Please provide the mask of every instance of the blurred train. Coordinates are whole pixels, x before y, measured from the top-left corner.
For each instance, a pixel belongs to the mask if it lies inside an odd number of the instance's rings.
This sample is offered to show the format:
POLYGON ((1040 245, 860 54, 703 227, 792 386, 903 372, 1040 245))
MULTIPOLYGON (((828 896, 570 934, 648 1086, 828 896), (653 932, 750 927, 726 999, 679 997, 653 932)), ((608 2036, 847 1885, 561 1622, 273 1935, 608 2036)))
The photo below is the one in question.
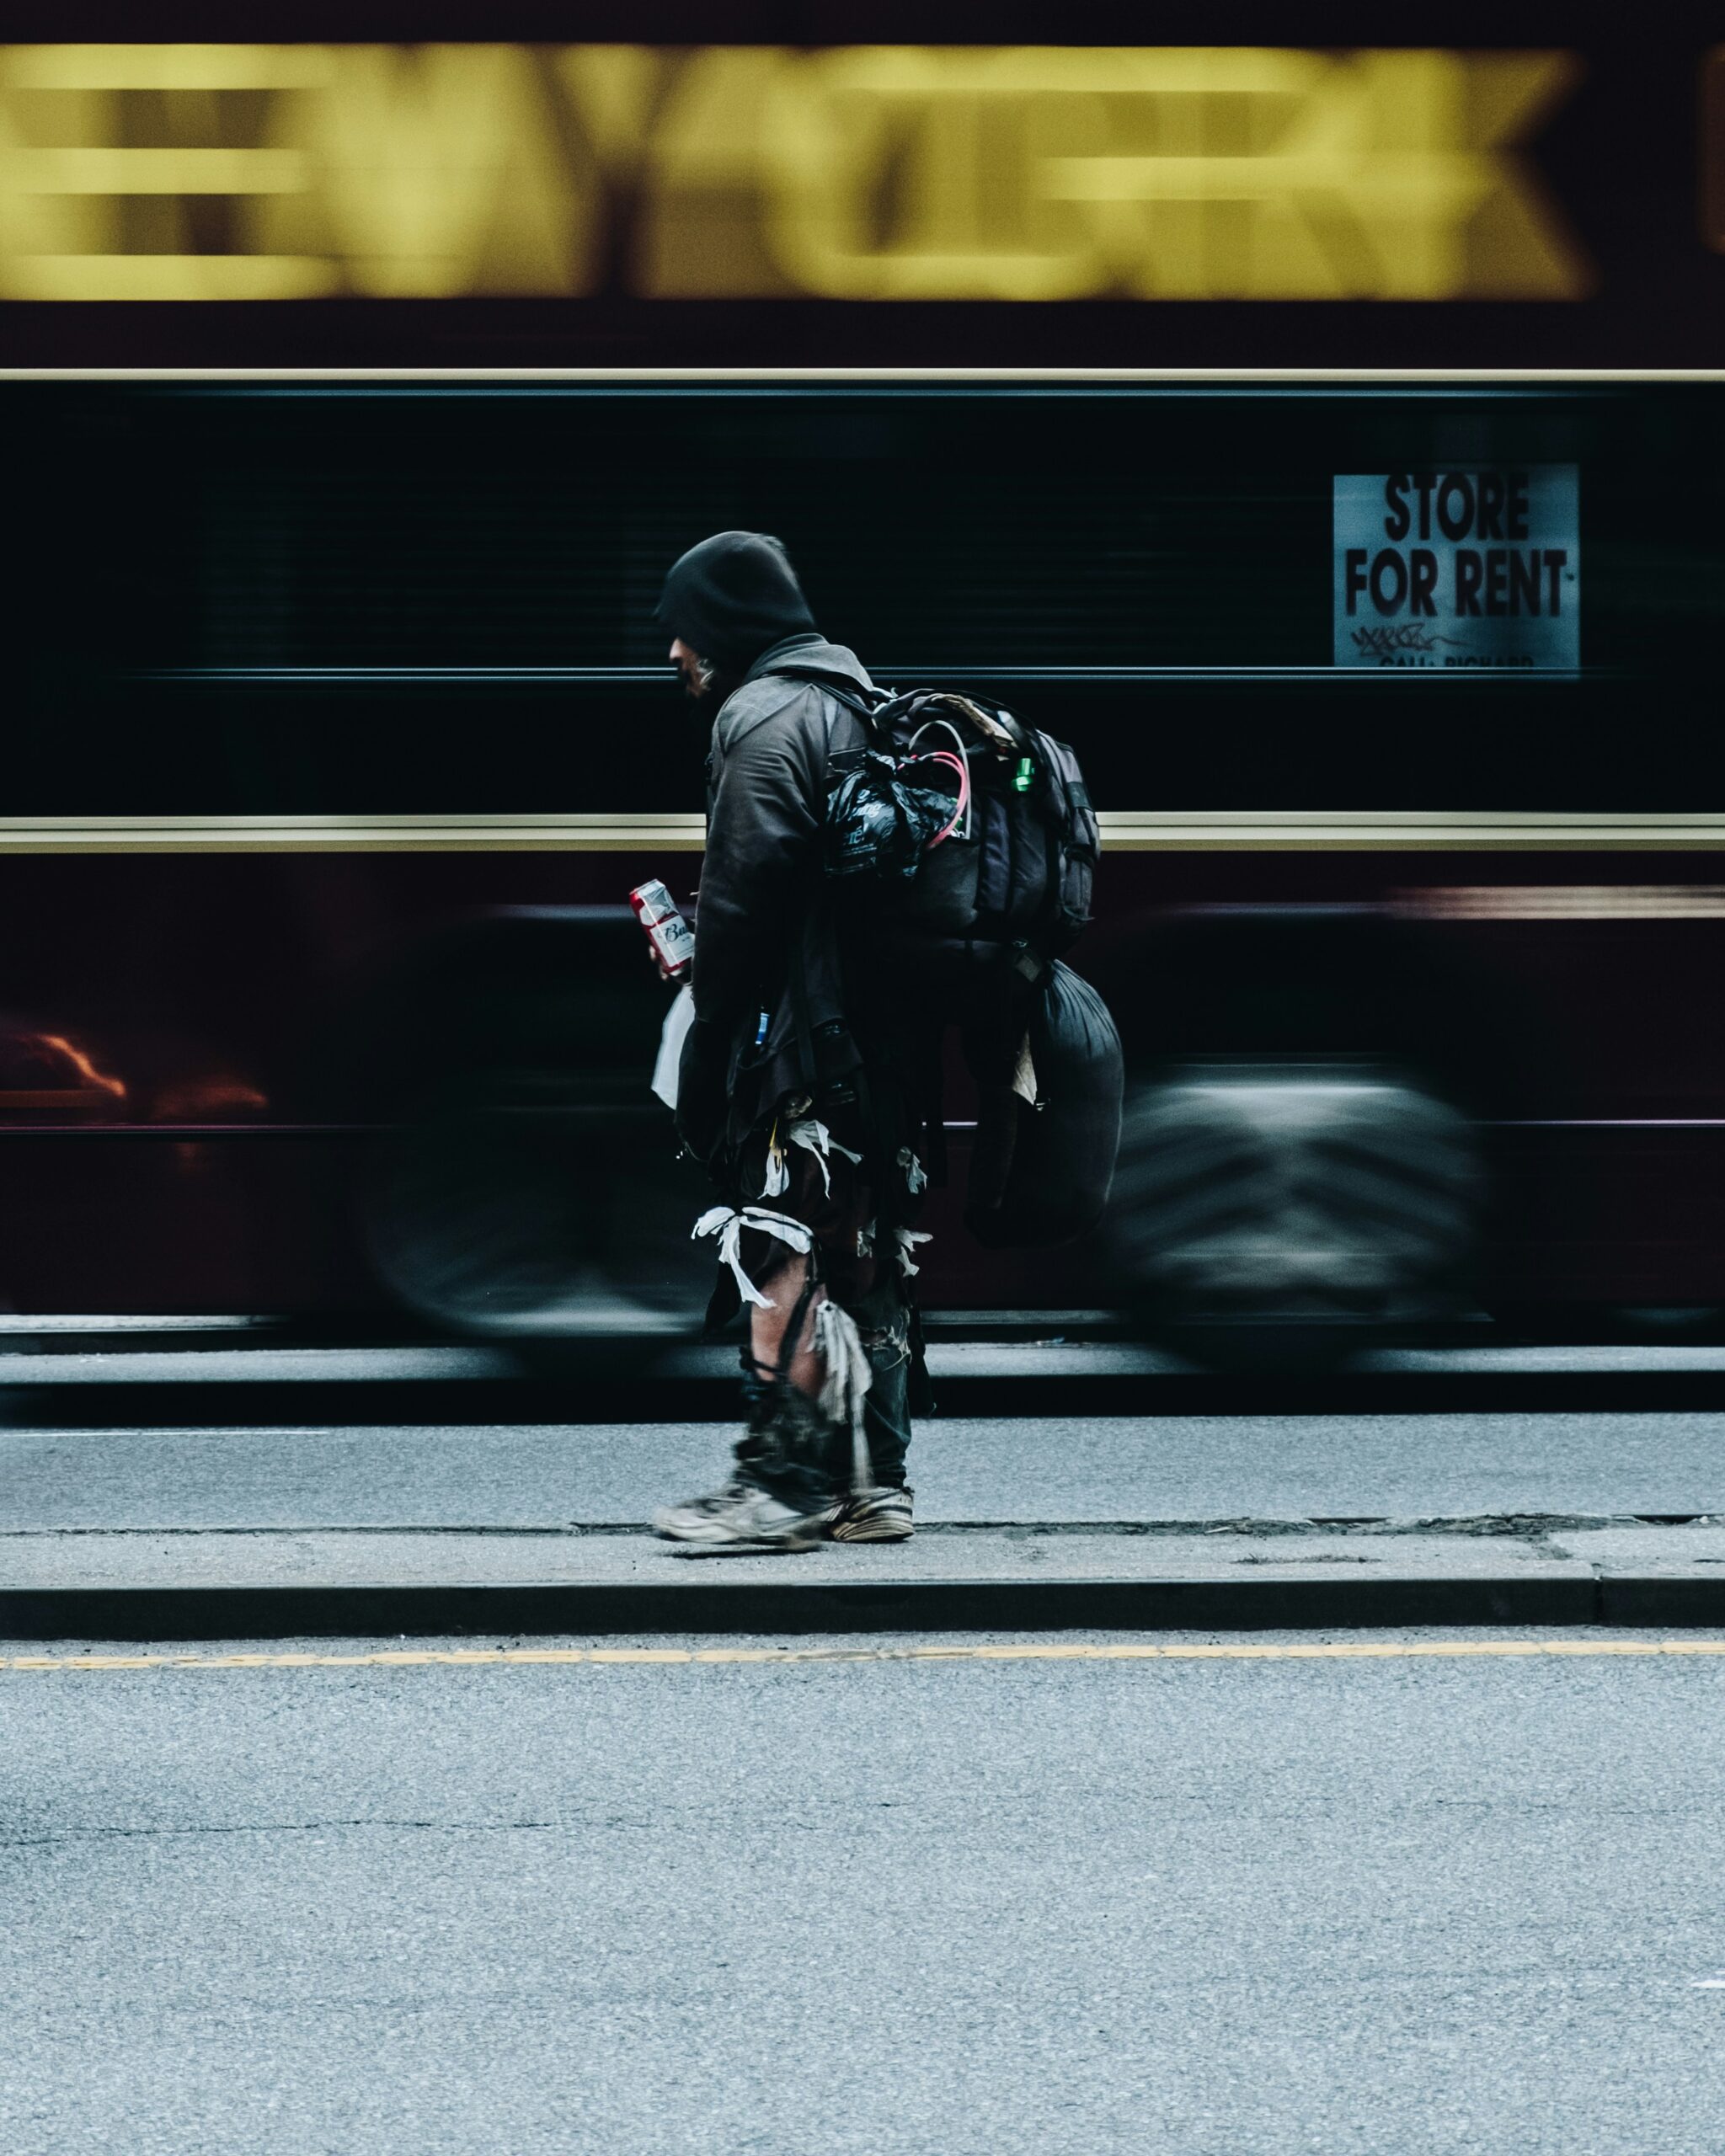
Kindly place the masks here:
MULTIPOLYGON (((665 566, 709 530, 748 526, 785 540, 822 624, 889 685, 976 687, 1077 747, 1103 821, 1097 922, 1072 956, 1114 1008, 1130 1055, 1127 1123, 1109 1219, 1081 1245, 1017 1256, 978 1251, 959 1225, 968 1116, 960 1086, 949 1097, 953 1186, 935 1196, 923 1299, 943 1310, 1114 1310, 1186 1342, 1360 1334, 1481 1310, 1536 1326, 1725 1310, 1725 780, 1716 671, 1725 624, 1725 382, 1084 378, 610 379, 8 379, 0 387, 10 533, 0 898, 0 1295, 21 1311, 233 1312, 504 1333, 661 1332, 692 1324, 708 1283, 686 1231, 705 1195, 646 1086, 665 1003, 624 895, 651 875, 686 899, 699 886, 703 728, 681 699, 650 617, 665 566), (1466 626, 1415 606, 1343 527, 1346 475, 1401 477, 1407 515, 1437 515, 1445 474, 1468 474, 1478 509, 1527 474, 1563 474, 1574 528, 1526 574, 1564 627, 1527 659, 1466 660, 1466 626)), ((1514 587, 1487 566, 1475 618, 1514 587)))

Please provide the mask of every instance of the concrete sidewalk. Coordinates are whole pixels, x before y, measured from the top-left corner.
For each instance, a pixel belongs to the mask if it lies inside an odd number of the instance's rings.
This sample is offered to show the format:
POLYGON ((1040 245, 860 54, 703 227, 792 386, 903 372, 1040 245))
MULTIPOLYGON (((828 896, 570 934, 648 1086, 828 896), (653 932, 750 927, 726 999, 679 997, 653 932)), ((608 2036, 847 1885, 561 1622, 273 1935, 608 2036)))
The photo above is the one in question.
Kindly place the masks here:
MULTIPOLYGON (((1349 1524, 1497 1518, 1637 1518, 1662 1524, 1725 1513, 1725 1451, 1718 1416, 1645 1412, 1587 1414, 1438 1414, 932 1419, 917 1426, 911 1461, 921 1527, 1187 1528, 1241 1520, 1349 1524)), ((0 1532, 46 1529, 542 1529, 639 1528, 659 1504, 713 1487, 728 1464, 730 1422, 328 1425, 314 1422, 278 1426, 0 1428, 0 1532)))
POLYGON ((1661 1527, 1609 1518, 1361 1524, 1258 1522, 1131 1528, 929 1525, 906 1545, 690 1555, 632 1526, 546 1529, 37 1530, 0 1534, 0 1639, 171 1639, 453 1633, 812 1632, 859 1630, 1264 1629, 1423 1625, 1725 1625, 1725 1518, 1661 1527))
POLYGON ((934 1419, 916 1435, 918 1534, 908 1545, 690 1556, 651 1538, 646 1525, 655 1503, 711 1485, 725 1462, 729 1423, 231 1426, 0 1429, 0 1636, 20 1640, 371 1635, 1199 1628, 1224 1630, 1405 1625, 1725 1625, 1725 1456, 1716 1415, 1502 1413, 934 1419))

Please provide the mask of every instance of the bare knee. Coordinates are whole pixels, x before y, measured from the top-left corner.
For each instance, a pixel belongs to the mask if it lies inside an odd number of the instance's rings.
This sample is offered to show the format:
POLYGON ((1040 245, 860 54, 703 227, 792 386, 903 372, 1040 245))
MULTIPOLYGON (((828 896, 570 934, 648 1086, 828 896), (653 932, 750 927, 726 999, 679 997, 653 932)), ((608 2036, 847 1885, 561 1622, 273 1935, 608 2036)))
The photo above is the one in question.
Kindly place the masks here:
POLYGON ((825 1289, 817 1283, 809 1293, 810 1260, 800 1257, 778 1272, 764 1290, 772 1299, 771 1307, 750 1306, 751 1355, 756 1365, 776 1370, 784 1368, 791 1383, 800 1390, 813 1393, 820 1391, 822 1373, 811 1346, 815 1314, 825 1298, 825 1289), (797 1339, 788 1342, 787 1335, 801 1305, 801 1317, 797 1339))

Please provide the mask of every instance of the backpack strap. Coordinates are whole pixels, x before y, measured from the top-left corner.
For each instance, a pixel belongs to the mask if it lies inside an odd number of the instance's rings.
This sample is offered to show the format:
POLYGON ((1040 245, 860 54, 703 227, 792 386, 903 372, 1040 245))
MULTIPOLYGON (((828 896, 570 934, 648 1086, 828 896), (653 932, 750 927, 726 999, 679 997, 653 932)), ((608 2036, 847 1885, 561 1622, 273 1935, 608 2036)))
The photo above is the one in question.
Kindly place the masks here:
POLYGON ((775 676, 815 686, 836 701, 860 715, 873 730, 876 714, 897 700, 895 692, 877 686, 866 686, 846 680, 842 683, 830 674, 815 668, 800 669, 791 664, 772 670, 775 676))
POLYGON ((788 985, 797 1040, 798 1063, 803 1081, 812 1095, 819 1087, 818 1062, 813 1033, 800 923, 790 938, 788 953, 788 985))
POLYGON ((1060 824, 1067 848, 1094 865, 1099 855, 1099 832, 1094 807, 1076 760, 1069 746, 1039 732, 1033 737, 1060 798, 1060 824))
POLYGON ((925 688, 900 693, 874 684, 869 687, 847 681, 841 684, 831 675, 815 668, 799 669, 792 663, 772 670, 780 677, 813 684, 862 718, 871 734, 879 737, 889 719, 914 720, 930 706, 943 706, 962 713, 1001 755, 1033 754, 1034 736, 1014 715, 1002 707, 954 691, 925 688))

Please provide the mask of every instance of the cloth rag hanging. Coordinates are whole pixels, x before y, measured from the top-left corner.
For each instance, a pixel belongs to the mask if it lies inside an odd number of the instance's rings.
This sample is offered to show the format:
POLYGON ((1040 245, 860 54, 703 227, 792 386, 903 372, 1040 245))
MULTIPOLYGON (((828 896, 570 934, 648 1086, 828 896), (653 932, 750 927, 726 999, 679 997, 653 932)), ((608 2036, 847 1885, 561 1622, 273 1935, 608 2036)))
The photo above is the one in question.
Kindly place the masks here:
POLYGON ((692 1232, 692 1240, 718 1235, 719 1262, 729 1267, 743 1300, 764 1310, 775 1307, 772 1299, 756 1287, 741 1262, 740 1244, 741 1233, 751 1230, 777 1238, 801 1255, 807 1255, 814 1243, 813 1231, 807 1225, 761 1206, 750 1204, 738 1208, 714 1206, 701 1216, 692 1232))
POLYGON ((822 1301, 814 1317, 814 1346, 823 1362, 825 1372, 819 1405, 830 1422, 850 1429, 852 1449, 852 1489, 860 1492, 873 1486, 873 1472, 866 1433, 863 1401, 873 1381, 873 1369, 853 1317, 830 1298, 822 1301))

